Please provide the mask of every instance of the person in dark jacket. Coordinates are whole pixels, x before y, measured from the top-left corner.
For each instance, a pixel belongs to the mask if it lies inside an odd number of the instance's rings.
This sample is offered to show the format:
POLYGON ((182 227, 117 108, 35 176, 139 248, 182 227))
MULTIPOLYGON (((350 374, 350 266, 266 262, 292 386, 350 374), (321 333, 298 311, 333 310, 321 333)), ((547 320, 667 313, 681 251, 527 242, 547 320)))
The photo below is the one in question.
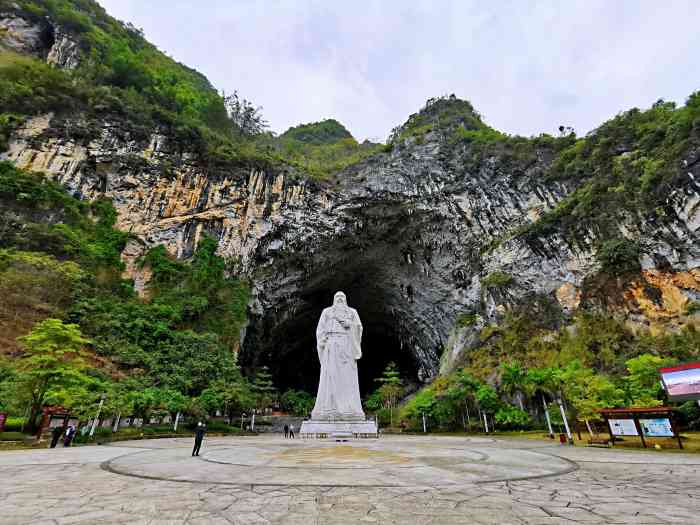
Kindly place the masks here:
POLYGON ((195 441, 192 456, 199 456, 199 452, 203 441, 204 436, 206 432, 206 426, 203 422, 199 422, 195 431, 195 441))
POLYGON ((70 447, 76 432, 75 427, 72 426, 74 425, 69 425, 66 430, 64 436, 64 447, 70 447))
POLYGON ((289 426, 290 425, 286 424, 284 426, 284 437, 287 438, 288 438, 289 434, 289 426))
POLYGON ((55 448, 60 438, 63 433, 63 426, 57 426, 52 429, 51 435, 52 433, 52 440, 51 438, 50 448, 55 448))

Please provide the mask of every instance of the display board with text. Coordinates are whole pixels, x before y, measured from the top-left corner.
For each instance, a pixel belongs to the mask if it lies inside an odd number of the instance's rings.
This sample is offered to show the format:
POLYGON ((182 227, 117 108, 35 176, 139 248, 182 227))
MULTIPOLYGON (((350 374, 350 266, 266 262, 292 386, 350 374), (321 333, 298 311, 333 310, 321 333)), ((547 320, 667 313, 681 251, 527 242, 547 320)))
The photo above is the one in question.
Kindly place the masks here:
POLYGON ((694 362, 676 366, 660 368, 659 371, 661 375, 663 385, 671 401, 693 400, 700 400, 700 362, 694 362))
POLYGON ((674 431, 670 419, 666 418, 656 418, 654 419, 638 419, 645 437, 674 437, 674 431))
POLYGON ((609 419, 610 427, 614 436, 639 436, 634 420, 632 419, 609 419))

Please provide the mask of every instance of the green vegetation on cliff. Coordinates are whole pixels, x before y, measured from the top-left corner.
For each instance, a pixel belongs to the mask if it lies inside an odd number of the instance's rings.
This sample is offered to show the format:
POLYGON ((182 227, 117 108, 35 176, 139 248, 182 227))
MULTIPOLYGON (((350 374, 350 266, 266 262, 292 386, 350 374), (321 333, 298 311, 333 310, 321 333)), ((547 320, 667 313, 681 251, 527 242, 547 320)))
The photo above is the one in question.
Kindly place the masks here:
MULTIPOLYGON (((368 142, 359 145, 343 125, 333 119, 329 119, 319 122, 299 125, 291 128, 276 138, 267 138, 267 144, 288 162, 299 167, 314 178, 322 180, 340 172, 345 168, 353 164, 357 163, 381 150, 381 145, 368 142)), ((259 142, 265 142, 265 137, 260 137, 259 142)))
POLYGON ((121 123, 134 139, 146 140, 159 126, 184 150, 195 152, 203 164, 213 173, 244 165, 264 169, 286 164, 297 167, 301 174, 317 179, 326 179, 331 175, 377 151, 378 145, 357 143, 341 124, 333 119, 292 128, 278 138, 265 131, 265 124, 257 108, 236 93, 227 97, 219 94, 203 75, 173 60, 147 41, 140 30, 111 18, 94 0, 19 0, 15 2, 0 0, 0 8, 41 26, 49 22, 78 44, 80 57, 76 70, 62 69, 50 66, 41 59, 0 50, 0 149, 5 149, 10 134, 26 117, 51 112, 59 117, 81 115, 86 117, 85 124, 61 130, 62 134, 81 140, 99 134, 99 124, 106 119, 121 123))
POLYGON ((349 131, 340 123, 334 119, 329 119, 318 122, 298 125, 289 129, 279 136, 282 142, 293 141, 316 145, 327 144, 332 144, 347 139, 353 138, 349 131))
MULTIPOLYGON (((189 403, 195 403, 204 391, 220 384, 246 386, 236 364, 236 354, 241 330, 246 320, 248 284, 227 275, 225 261, 215 253, 216 241, 206 238, 201 241, 190 263, 175 260, 160 247, 151 250, 142 262, 154 272, 149 301, 139 298, 130 283, 121 278, 123 267, 120 256, 129 235, 114 228, 115 212, 109 201, 85 202, 71 197, 58 185, 37 174, 26 173, 5 162, 0 164, 0 290, 3 294, 0 321, 4 350, 18 357, 19 372, 3 376, 2 381, 11 381, 16 387, 3 386, 0 390, 9 396, 0 402, 15 413, 21 413, 26 401, 59 402, 80 411, 93 406, 102 391, 111 392, 111 401, 120 400, 118 410, 147 412, 178 396, 189 403), (54 334, 72 330, 89 350, 81 367, 81 384, 72 386, 61 380, 38 393, 36 383, 20 365, 31 360, 36 353, 31 341, 46 337, 42 327, 50 327, 54 334), (16 344, 14 338, 32 333, 16 344)), ((56 360, 50 368, 60 377, 78 377, 63 374, 56 360)), ((45 344, 61 346, 61 341, 53 340, 45 344)))
POLYGON ((590 230, 601 239, 614 239, 619 237, 619 224, 627 216, 634 221, 642 219, 647 222, 669 222, 675 219, 675 213, 668 204, 668 197, 673 191, 695 183, 688 177, 685 163, 689 154, 700 145, 700 93, 693 93, 683 107, 676 107, 674 103, 659 101, 647 110, 631 109, 605 123, 586 137, 578 139, 559 153, 547 174, 547 180, 577 185, 577 189, 562 200, 557 206, 520 232, 524 238, 533 242, 557 232, 572 240, 584 239, 590 230))
MULTIPOLYGON (((10 2, 3 1, 0 5, 4 10, 13 11, 33 22, 41 24, 46 17, 78 43, 82 59, 75 74, 62 71, 34 71, 30 84, 41 91, 43 77, 52 75, 51 84, 69 81, 80 81, 79 85, 65 93, 52 89, 46 91, 48 96, 68 98, 80 89, 89 90, 102 85, 101 97, 107 105, 128 102, 147 110, 146 114, 187 125, 203 125, 218 131, 227 131, 230 126, 223 99, 203 75, 171 59, 146 40, 141 32, 132 26, 124 24, 109 16, 99 4, 91 0, 19 0, 10 2)), ((29 101, 38 98, 36 94, 27 93, 29 101)), ((50 109, 63 109, 60 105, 54 104, 50 109)))
MULTIPOLYGON (((629 406, 656 406, 665 401, 657 370, 660 366, 700 359, 700 333, 691 326, 676 334, 653 336, 647 333, 634 334, 621 323, 607 316, 582 312, 578 314, 571 326, 555 329, 544 325, 541 319, 530 313, 509 313, 501 324, 483 328, 482 346, 466 352, 460 368, 448 376, 440 377, 408 400, 402 408, 402 417, 415 429, 421 428, 423 412, 428 418, 431 428, 454 429, 479 427, 483 422, 483 412, 502 430, 530 428, 534 425, 544 428, 542 398, 551 403, 559 396, 568 404, 571 418, 598 420, 596 409, 629 406), (530 414, 538 414, 540 420, 532 421, 530 414)), ((550 414, 555 422, 559 418, 555 407, 550 414)))

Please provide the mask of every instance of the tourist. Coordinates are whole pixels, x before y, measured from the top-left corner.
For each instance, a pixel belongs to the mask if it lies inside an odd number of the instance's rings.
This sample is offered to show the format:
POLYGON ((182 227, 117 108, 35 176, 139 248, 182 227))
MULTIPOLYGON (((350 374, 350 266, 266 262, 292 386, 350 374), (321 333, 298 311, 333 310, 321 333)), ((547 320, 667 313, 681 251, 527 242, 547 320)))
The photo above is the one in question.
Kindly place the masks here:
POLYGON ((289 427, 289 438, 294 438, 294 427, 295 426, 291 425, 289 427))
POLYGON ((75 437, 76 431, 74 426, 73 425, 69 425, 66 430, 64 436, 64 447, 70 447, 73 439, 75 437))
POLYGON ((197 426, 195 433, 195 440, 194 447, 192 452, 192 456, 199 456, 199 453, 206 430, 206 425, 200 421, 197 426))
POLYGON ((284 437, 287 438, 288 438, 289 434, 289 427, 286 423, 284 426, 284 437))
POLYGON ((61 426, 57 426, 53 428, 52 433, 52 438, 50 444, 50 448, 55 448, 60 438, 60 437, 63 433, 63 427, 61 426))

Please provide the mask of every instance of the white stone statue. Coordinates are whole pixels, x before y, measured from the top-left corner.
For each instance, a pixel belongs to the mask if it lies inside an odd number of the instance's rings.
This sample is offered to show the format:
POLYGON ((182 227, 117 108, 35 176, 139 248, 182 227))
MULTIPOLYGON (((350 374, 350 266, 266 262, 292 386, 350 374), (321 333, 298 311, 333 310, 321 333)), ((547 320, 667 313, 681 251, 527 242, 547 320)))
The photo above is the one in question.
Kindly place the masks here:
POLYGON ((357 311, 347 306, 345 293, 337 292, 334 297, 333 305, 323 310, 317 328, 317 350, 321 366, 320 378, 316 402, 311 416, 312 421, 364 421, 365 417, 361 404, 358 379, 357 361, 362 355, 361 349, 362 325, 357 311))

